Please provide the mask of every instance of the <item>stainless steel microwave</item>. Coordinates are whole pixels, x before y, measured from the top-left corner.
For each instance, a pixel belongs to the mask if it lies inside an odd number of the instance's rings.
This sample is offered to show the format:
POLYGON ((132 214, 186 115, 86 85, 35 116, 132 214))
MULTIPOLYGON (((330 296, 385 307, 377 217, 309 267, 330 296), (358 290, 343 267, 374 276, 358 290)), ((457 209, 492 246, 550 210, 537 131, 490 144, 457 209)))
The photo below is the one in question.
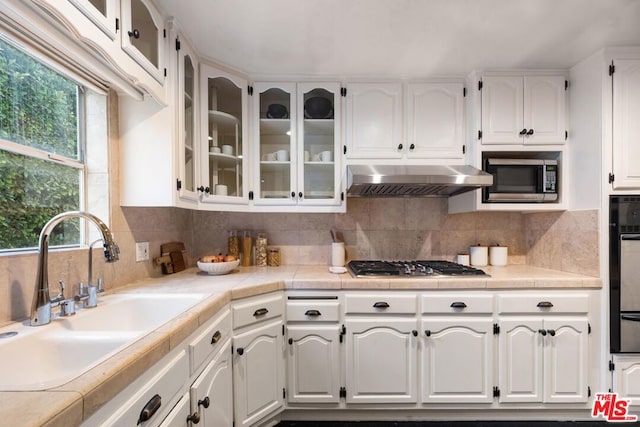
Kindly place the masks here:
POLYGON ((493 185, 483 188, 483 202, 523 203, 552 202, 558 201, 558 160, 508 158, 486 158, 484 166, 484 170, 493 176, 493 185))

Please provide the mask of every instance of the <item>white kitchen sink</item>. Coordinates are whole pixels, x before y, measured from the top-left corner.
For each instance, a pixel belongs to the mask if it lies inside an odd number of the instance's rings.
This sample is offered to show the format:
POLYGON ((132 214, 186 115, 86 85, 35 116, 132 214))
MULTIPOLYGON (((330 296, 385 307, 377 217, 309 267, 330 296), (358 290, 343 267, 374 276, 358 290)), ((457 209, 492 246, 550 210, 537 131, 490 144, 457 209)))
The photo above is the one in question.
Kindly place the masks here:
POLYGON ((206 294, 132 294, 111 295, 101 298, 97 307, 89 309, 78 309, 76 315, 64 318, 55 318, 50 324, 36 327, 29 326, 29 321, 9 325, 0 329, 0 391, 42 390, 62 385, 84 373, 204 299, 206 294))

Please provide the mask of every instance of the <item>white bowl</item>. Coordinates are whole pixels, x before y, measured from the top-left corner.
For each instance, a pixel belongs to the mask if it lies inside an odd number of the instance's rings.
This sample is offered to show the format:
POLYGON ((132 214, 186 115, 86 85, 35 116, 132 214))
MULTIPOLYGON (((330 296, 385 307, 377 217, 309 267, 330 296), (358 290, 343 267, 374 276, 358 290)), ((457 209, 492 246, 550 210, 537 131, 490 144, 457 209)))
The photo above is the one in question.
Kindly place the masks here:
POLYGON ((240 260, 234 260, 236 261, 224 262, 219 262, 215 263, 211 262, 205 262, 197 261, 197 265, 200 270, 205 272, 211 275, 222 275, 230 273, 233 270, 239 266, 240 260))

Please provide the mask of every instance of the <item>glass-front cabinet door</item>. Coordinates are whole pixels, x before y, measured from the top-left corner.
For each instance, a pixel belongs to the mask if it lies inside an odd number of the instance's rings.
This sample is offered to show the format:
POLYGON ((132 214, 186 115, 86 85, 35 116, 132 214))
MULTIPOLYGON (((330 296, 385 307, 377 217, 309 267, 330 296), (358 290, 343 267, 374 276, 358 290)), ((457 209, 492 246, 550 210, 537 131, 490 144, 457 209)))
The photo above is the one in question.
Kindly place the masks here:
POLYGON ((254 145, 255 152, 254 195, 254 203, 266 205, 292 205, 297 203, 298 197, 296 186, 295 161, 297 157, 296 136, 296 108, 295 83, 256 83, 253 87, 254 145))
POLYGON ((120 2, 119 0, 68 0, 79 10, 108 36, 113 40, 117 37, 117 31, 116 20, 118 20, 120 16, 119 12, 120 2))
POLYGON ((201 202, 211 204, 248 204, 248 193, 245 187, 248 178, 246 128, 248 86, 245 80, 209 66, 201 66, 201 103, 202 113, 201 146, 204 154, 201 166, 201 182, 196 188, 200 195, 201 202))
POLYGON ((298 191, 299 203, 306 205, 337 205, 341 203, 340 190, 340 168, 342 155, 340 141, 340 119, 341 115, 340 88, 339 83, 298 83, 298 93, 299 141, 298 160, 298 191))
POLYGON ((177 134, 179 150, 179 173, 178 189, 180 201, 190 204, 195 204, 198 200, 196 189, 196 180, 198 169, 198 161, 200 157, 196 126, 197 120, 196 108, 197 102, 197 60, 194 52, 187 44, 181 41, 179 50, 177 50, 178 82, 178 130, 177 134))
POLYGON ((164 57, 163 33, 164 29, 164 18, 150 0, 122 0, 122 45, 124 50, 141 66, 159 82, 163 82, 165 62, 164 57))

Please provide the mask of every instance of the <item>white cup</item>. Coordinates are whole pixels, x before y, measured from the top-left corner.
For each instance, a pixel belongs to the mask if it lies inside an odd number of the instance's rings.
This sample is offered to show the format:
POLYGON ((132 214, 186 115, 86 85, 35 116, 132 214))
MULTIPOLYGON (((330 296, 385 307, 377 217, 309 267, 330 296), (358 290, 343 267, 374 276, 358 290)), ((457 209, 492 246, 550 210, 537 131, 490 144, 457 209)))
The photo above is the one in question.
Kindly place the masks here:
POLYGON ((332 151, 324 151, 320 153, 320 160, 323 162, 331 162, 333 159, 333 155, 332 151))
POLYGON ((345 264, 345 251, 344 242, 333 242, 331 250, 331 266, 336 267, 343 267, 345 264))
POLYGON ((233 155, 233 147, 230 145, 222 145, 221 150, 222 148, 222 153, 228 155, 233 155))
POLYGON ((227 185, 217 184, 215 186, 215 194, 218 195, 226 196, 228 193, 227 185))
POLYGON ((304 161, 307 162, 310 160, 310 152, 307 150, 305 150, 304 153, 304 161))
POLYGON ((275 153, 276 155, 276 160, 279 161, 289 161, 289 151, 287 150, 279 150, 275 153))
POLYGON ((216 146, 211 146, 210 148, 210 152, 213 153, 220 153, 221 151, 220 147, 216 146))

